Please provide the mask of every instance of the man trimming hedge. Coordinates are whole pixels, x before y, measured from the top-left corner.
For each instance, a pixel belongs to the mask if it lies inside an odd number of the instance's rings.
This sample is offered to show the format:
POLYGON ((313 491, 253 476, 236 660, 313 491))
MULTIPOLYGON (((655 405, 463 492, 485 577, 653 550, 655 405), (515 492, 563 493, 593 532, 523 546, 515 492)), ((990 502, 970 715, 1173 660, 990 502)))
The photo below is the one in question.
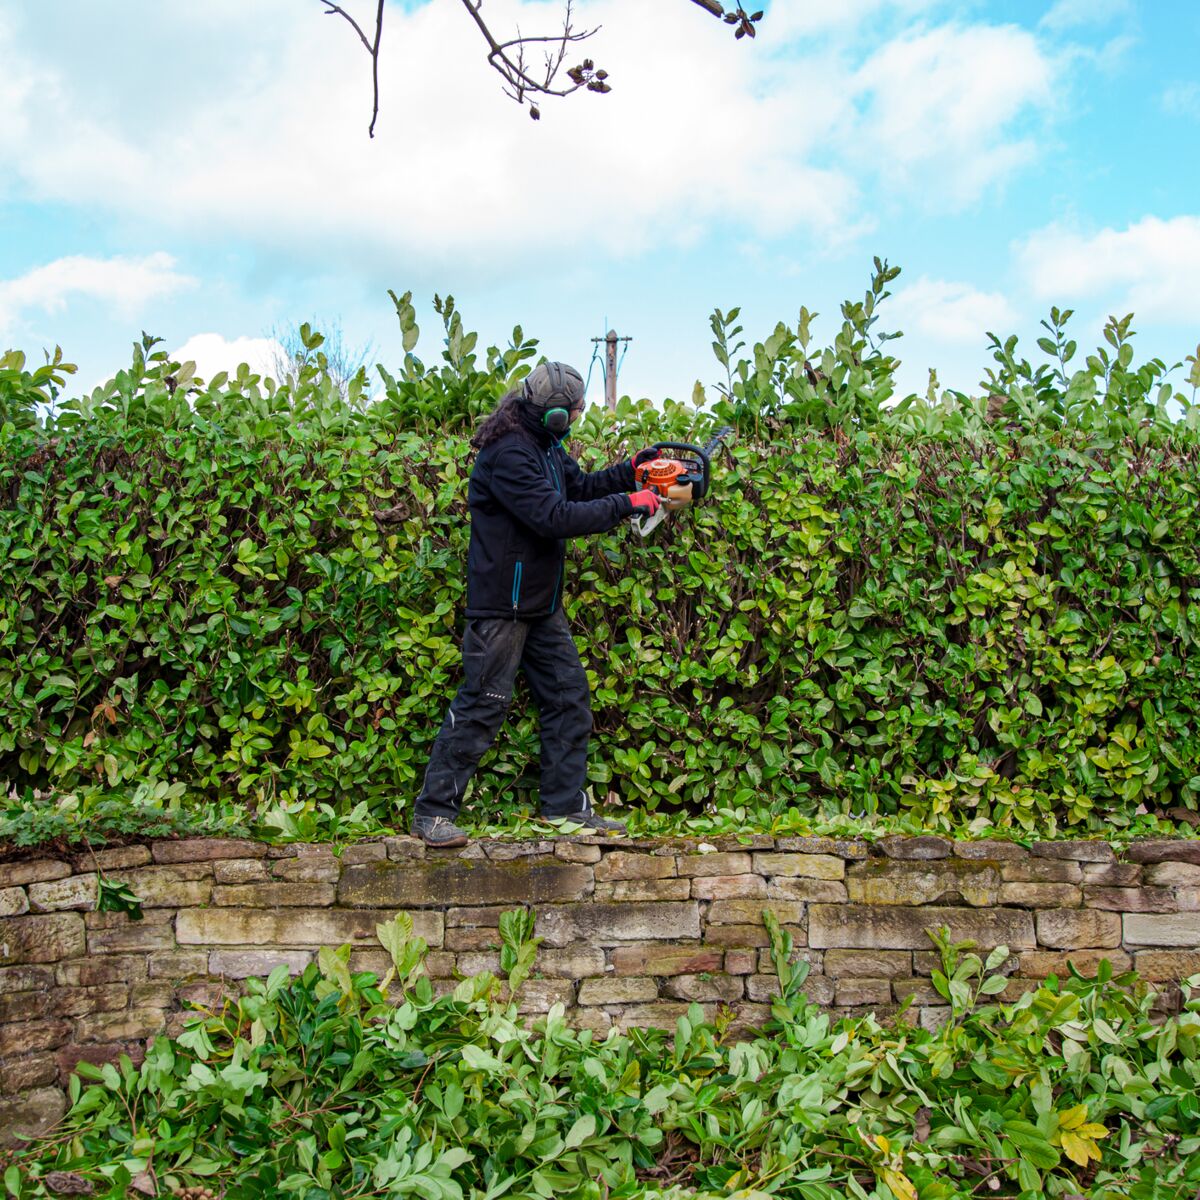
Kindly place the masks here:
POLYGON ((583 410, 584 386, 580 373, 559 361, 538 365, 519 388, 506 394, 477 430, 471 445, 478 450, 467 490, 471 529, 468 557, 466 626, 462 650, 464 677, 435 742, 413 815, 412 832, 430 846, 449 847, 465 845, 468 836, 455 823, 467 784, 504 721, 518 670, 523 671, 539 713, 541 741, 540 808, 546 819, 565 818, 596 831, 625 832, 625 826, 595 814, 584 791, 588 742, 592 724, 587 680, 563 610, 562 593, 566 538, 608 531, 633 515, 654 515, 660 500, 651 490, 635 491, 634 466, 657 453, 647 448, 628 461, 585 474, 563 445, 571 424, 583 410))

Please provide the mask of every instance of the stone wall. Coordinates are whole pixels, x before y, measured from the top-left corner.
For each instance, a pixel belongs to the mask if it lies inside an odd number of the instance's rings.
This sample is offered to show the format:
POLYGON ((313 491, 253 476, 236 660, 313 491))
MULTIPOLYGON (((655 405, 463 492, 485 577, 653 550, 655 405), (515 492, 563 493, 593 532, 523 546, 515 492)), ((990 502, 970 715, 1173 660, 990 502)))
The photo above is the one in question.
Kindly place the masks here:
POLYGON ((211 840, 176 841, 0 865, 0 1142, 20 1128, 43 1129, 64 1111, 63 1083, 77 1062, 140 1056, 147 1038, 181 1029, 191 1005, 212 1005, 248 975, 263 975, 280 963, 302 970, 321 945, 353 944, 352 966, 383 973, 389 962, 375 939, 375 925, 405 909, 431 948, 427 969, 439 984, 496 967, 499 913, 526 902, 537 907, 538 971, 523 989, 523 1011, 536 1014, 561 1001, 576 1023, 601 1030, 613 1025, 671 1025, 690 1002, 734 1007, 742 1024, 765 1020, 774 985, 761 911, 772 908, 812 967, 808 996, 840 1014, 890 1013, 911 997, 910 1019, 936 1023, 945 1011, 928 978, 935 959, 926 929, 947 925, 954 938, 1011 947, 1009 999, 1072 961, 1088 973, 1104 958, 1160 984, 1200 971, 1200 842, 1163 841, 1135 843, 1120 862, 1105 842, 1044 843, 1027 850, 1005 842, 953 843, 933 836, 867 842, 818 838, 645 841, 582 838, 524 842, 478 841, 460 851, 429 851, 411 838, 352 845, 337 857, 328 847, 211 840), (127 885, 141 898, 145 919, 94 910, 98 873, 127 885))

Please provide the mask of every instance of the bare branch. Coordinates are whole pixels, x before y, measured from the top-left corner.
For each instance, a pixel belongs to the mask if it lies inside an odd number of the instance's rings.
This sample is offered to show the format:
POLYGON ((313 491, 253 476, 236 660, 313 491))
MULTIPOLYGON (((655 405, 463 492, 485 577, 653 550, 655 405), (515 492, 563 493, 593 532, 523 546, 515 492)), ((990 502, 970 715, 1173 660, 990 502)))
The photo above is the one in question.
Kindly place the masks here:
POLYGON ((378 0, 376 19, 376 29, 374 42, 369 41, 359 24, 342 6, 330 0, 320 0, 326 7, 326 15, 338 15, 344 18, 356 32, 372 59, 373 103, 371 121, 369 127, 369 136, 373 139, 379 108, 379 86, 378 79, 379 53, 383 24, 385 0, 378 0))
MULTIPOLYGON (((611 90, 606 71, 597 69, 590 57, 565 71, 570 85, 558 82, 569 47, 594 36, 601 26, 579 32, 572 28, 572 0, 566 0, 562 32, 554 35, 523 35, 518 27, 515 37, 499 41, 481 15, 483 0, 461 0, 488 45, 488 64, 499 73, 504 82, 503 92, 522 105, 528 104, 531 118, 538 119, 541 111, 529 96, 565 96, 581 89, 604 94, 611 90), (544 74, 538 78, 526 64, 526 47, 541 46, 544 50, 544 74)), ((336 0, 317 0, 325 6, 326 15, 341 16, 356 33, 372 60, 373 104, 369 133, 372 138, 379 111, 379 58, 386 0, 377 0, 374 40, 370 39, 353 16, 336 0)), ((728 9, 720 0, 691 0, 695 4, 732 27, 736 38, 755 37, 757 23, 764 15, 762 11, 748 13, 741 3, 728 9)))

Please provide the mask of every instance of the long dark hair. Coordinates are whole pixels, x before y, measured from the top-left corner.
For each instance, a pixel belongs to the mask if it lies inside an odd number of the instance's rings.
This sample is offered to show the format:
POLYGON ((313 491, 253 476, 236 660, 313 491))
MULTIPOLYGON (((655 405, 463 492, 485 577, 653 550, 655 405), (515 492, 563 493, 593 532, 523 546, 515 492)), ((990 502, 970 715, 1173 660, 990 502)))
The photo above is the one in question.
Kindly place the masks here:
POLYGON ((521 387, 506 392, 495 408, 482 422, 471 439, 471 446, 477 450, 481 449, 495 441, 520 425, 519 400, 522 394, 521 387))

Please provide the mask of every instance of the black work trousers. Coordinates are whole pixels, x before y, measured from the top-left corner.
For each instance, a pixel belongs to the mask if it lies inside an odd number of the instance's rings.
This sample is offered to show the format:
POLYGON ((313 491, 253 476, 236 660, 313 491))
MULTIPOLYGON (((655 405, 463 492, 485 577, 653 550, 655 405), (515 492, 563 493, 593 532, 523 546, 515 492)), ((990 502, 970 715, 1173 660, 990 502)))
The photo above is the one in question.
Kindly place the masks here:
POLYGON ((453 700, 434 745, 413 816, 456 818, 467 784, 501 728, 511 701, 517 672, 523 671, 539 713, 541 745, 540 806, 543 816, 558 817, 584 810, 587 749, 592 726, 588 682, 562 609, 539 619, 468 619, 463 644, 464 681, 453 700))

